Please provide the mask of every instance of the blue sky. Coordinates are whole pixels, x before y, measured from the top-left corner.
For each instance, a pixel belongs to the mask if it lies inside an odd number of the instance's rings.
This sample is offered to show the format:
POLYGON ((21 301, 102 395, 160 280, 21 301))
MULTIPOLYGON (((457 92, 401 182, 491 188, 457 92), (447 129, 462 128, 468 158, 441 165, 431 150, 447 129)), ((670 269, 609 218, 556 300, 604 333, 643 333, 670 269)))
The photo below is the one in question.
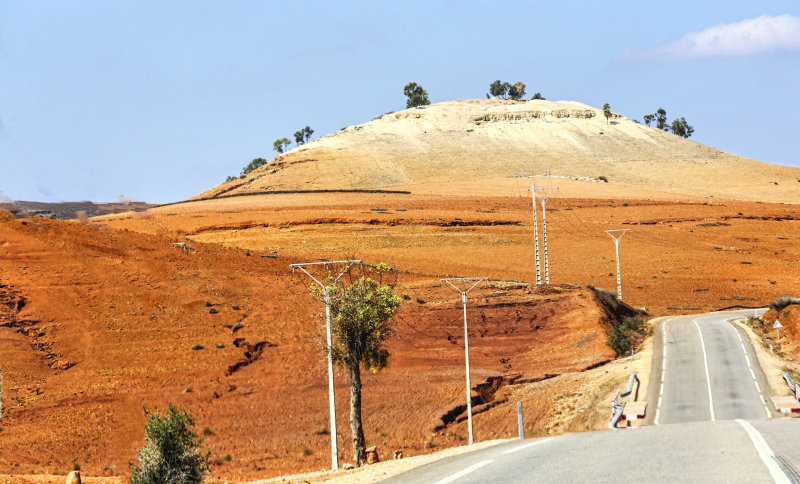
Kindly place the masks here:
POLYGON ((694 140, 733 153, 768 162, 800 166, 800 95, 800 5, 796 1, 616 2, 516 2, 408 1, 400 2, 134 1, 8 1, 0 5, 0 198, 48 201, 112 201, 120 195, 153 203, 185 199, 219 183, 257 157, 273 158, 272 142, 310 124, 315 138, 405 107, 402 87, 411 80, 424 86, 433 102, 483 97, 494 79, 526 82, 529 96, 539 90, 548 100, 574 100, 597 106, 609 101, 613 110, 634 119, 663 107, 671 118, 683 115, 695 128, 694 140))

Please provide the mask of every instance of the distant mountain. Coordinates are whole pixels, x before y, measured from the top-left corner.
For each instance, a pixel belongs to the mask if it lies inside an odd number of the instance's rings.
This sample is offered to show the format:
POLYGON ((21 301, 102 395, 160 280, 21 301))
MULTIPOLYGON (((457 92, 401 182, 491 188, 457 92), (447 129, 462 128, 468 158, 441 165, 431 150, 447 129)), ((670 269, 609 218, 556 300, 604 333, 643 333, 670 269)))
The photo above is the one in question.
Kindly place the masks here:
POLYGON ((576 102, 564 101, 482 99, 449 101, 385 114, 365 124, 349 127, 281 154, 266 165, 243 177, 233 179, 203 193, 195 198, 211 198, 269 191, 347 189, 362 189, 463 180, 474 180, 514 176, 516 172, 549 170, 555 175, 598 178, 686 194, 755 200, 800 201, 800 169, 761 162, 730 154, 614 114, 607 121, 601 109, 576 102))
POLYGON ((53 203, 26 201, 15 201, 10 203, 0 203, 0 210, 11 211, 16 217, 37 216, 65 220, 78 218, 82 213, 89 217, 132 211, 143 211, 155 205, 142 202, 96 203, 87 201, 77 202, 63 202, 53 203))

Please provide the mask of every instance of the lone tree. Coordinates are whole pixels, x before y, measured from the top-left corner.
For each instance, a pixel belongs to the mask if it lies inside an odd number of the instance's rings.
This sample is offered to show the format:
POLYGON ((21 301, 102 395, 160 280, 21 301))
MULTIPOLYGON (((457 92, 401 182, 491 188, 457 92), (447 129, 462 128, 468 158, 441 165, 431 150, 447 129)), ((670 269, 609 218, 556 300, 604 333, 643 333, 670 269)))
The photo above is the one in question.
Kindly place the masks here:
POLYGON ((287 138, 283 137, 285 138, 278 139, 274 141, 273 145, 273 149, 279 153, 284 153, 285 149, 291 144, 291 141, 287 138))
POLYGON ((333 316, 331 330, 336 339, 328 350, 334 360, 349 370, 351 406, 350 418, 353 448, 353 464, 360 467, 365 461, 365 445, 361 407, 361 365, 374 372, 386 366, 390 353, 383 346, 384 341, 393 333, 391 318, 401 302, 394 289, 394 284, 383 284, 383 275, 390 269, 383 263, 375 267, 378 274, 378 281, 363 276, 348 285, 333 285, 329 291, 331 312, 333 316))
POLYGON ((534 100, 545 100, 545 98, 538 92, 536 92, 532 97, 531 99, 534 100))
POLYGON ((643 116, 644 121, 647 126, 651 126, 650 125, 656 116, 653 114, 647 114, 643 116))
POLYGON ((315 131, 308 126, 307 126, 302 130, 304 135, 304 141, 307 142, 309 141, 311 136, 314 132, 315 131))
POLYGON ((609 103, 605 103, 603 107, 603 113, 607 120, 607 126, 609 123, 609 118, 610 118, 612 114, 611 109, 609 103))
POLYGON ((168 410, 163 416, 157 413, 150 413, 146 408, 144 409, 147 420, 145 428, 145 444, 137 455, 138 465, 131 464, 132 475, 129 481, 133 484, 176 483, 187 484, 201 483, 208 468, 208 454, 202 455, 199 449, 203 442, 189 427, 194 425, 194 421, 189 412, 170 404, 168 410))
POLYGON ((689 138, 693 134, 694 128, 690 125, 688 123, 684 117, 673 120, 670 128, 673 134, 686 138, 689 138))
POLYGON ((666 111, 662 108, 660 108, 656 111, 655 116, 656 126, 657 128, 665 131, 669 129, 669 127, 667 124, 667 118, 666 111))
POLYGON ((252 171, 268 163, 267 159, 261 158, 256 158, 251 161, 248 165, 243 168, 241 174, 242 176, 246 175, 252 171))
POLYGON ((408 97, 406 108, 412 108, 430 104, 427 91, 415 82, 411 82, 404 87, 404 95, 408 97))

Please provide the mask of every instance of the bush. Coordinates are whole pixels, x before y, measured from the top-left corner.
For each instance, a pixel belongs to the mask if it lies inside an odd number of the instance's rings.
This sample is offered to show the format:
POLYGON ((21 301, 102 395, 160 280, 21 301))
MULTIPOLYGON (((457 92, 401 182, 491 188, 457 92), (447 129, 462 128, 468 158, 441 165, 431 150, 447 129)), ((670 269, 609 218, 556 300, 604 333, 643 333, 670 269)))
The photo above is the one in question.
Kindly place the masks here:
POLYGON ((795 304, 800 304, 800 298, 795 297, 790 295, 784 295, 777 298, 769 304, 771 308, 779 312, 786 308, 787 306, 795 304))
POLYGON ((218 312, 218 310, 216 308, 212 307, 211 309, 210 307, 209 313, 212 314, 217 314, 218 312))
POLYGON ((618 356, 629 354, 632 348, 636 346, 644 337, 646 333, 646 327, 644 319, 640 317, 624 317, 621 322, 611 320, 611 331, 608 336, 607 343, 611 348, 613 348, 618 356))
POLYGON ((192 346, 192 350, 200 350, 204 349, 204 346, 200 344, 195 344, 192 346))
POLYGON ((232 331, 235 332, 243 328, 245 326, 241 323, 237 322, 231 328, 232 331))
POLYGON ((163 416, 157 413, 150 413, 146 408, 144 409, 147 420, 145 427, 145 444, 137 455, 138 465, 131 464, 132 474, 130 482, 134 484, 179 483, 186 484, 201 483, 208 468, 208 454, 202 455, 199 449, 203 442, 189 427, 194 425, 194 421, 188 411, 171 405, 163 416))

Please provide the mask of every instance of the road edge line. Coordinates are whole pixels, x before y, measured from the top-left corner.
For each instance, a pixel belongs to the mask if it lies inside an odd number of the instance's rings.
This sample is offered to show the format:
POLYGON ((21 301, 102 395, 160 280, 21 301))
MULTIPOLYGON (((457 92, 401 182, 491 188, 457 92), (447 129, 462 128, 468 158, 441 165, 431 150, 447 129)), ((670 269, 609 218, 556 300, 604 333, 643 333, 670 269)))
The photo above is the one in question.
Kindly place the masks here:
POLYGON ((494 461, 492 460, 485 460, 477 463, 467 468, 462 470, 436 482, 435 484, 447 484, 456 480, 494 461))
POLYGON ((778 464, 776 460, 773 452, 762 435, 747 421, 740 419, 734 420, 745 430, 753 443, 760 457, 776 484, 790 484, 791 481, 778 464))
POLYGON ((512 449, 502 452, 503 455, 511 454, 520 450, 544 443, 552 439, 551 437, 541 439, 537 439, 536 441, 518 446, 512 449))

